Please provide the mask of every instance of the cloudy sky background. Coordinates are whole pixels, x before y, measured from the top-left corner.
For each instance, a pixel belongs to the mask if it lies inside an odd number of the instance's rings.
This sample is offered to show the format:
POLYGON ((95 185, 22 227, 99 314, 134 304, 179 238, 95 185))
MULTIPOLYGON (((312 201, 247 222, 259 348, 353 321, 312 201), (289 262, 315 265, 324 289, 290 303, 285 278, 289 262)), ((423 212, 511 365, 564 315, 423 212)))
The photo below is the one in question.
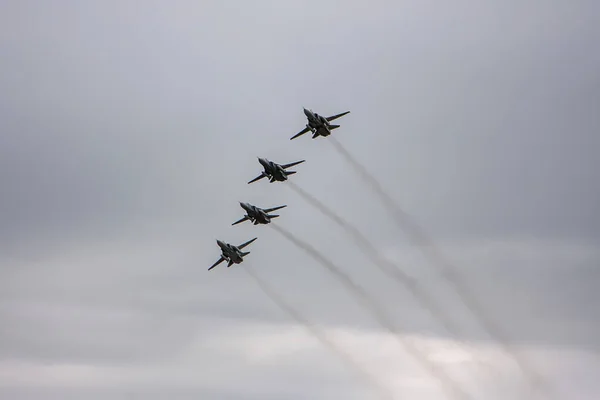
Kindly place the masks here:
POLYGON ((247 201, 265 208, 287 203, 276 223, 319 249, 376 297, 406 337, 415 341, 477 399, 530 399, 525 379, 462 306, 444 280, 438 276, 327 139, 288 139, 304 127, 303 105, 327 116, 351 109, 334 136, 377 177, 388 192, 420 223, 463 275, 491 319, 502 325, 518 350, 559 390, 562 399, 596 399, 600 391, 600 324, 597 316, 600 257, 600 162, 597 155, 600 144, 600 54, 597 50, 599 5, 596 1, 502 1, 442 3, 429 1, 317 1, 95 1, 3 1, 0 10, 0 397, 10 399, 295 399, 372 399, 375 393, 345 365, 265 296, 239 266, 205 271, 220 256, 215 238, 238 244, 258 235, 244 264, 261 276, 400 398, 443 399, 439 387, 355 299, 315 261, 267 226, 229 226, 244 214, 237 201, 247 201), (259 156, 283 163, 304 159, 292 181, 362 229, 379 250, 433 294, 461 327, 461 337, 450 336, 404 289, 380 273, 343 233, 284 184, 245 183, 260 173, 259 156), (492 364, 492 370, 481 369, 469 355, 492 364))

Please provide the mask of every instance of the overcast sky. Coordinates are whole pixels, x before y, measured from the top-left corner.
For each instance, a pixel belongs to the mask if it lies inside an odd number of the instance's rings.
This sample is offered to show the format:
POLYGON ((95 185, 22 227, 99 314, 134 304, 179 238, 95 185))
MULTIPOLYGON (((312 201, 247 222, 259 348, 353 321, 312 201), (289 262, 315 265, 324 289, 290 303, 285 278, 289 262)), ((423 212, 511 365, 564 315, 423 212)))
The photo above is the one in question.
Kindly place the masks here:
POLYGON ((435 381, 324 267, 268 226, 230 225, 244 215, 239 200, 266 208, 287 203, 274 223, 316 247, 374 295, 406 339, 414 340, 475 399, 531 399, 526 380, 416 248, 327 138, 288 140, 305 126, 304 106, 326 116, 350 110, 333 135, 425 229, 462 275, 489 318, 504 328, 516 349, 567 399, 592 400, 600 396, 600 323, 598 316, 600 273, 600 53, 598 49, 600 7, 597 1, 312 1, 1 1, 0 5, 0 397, 14 400, 93 399, 372 399, 377 394, 325 346, 266 297, 243 270, 250 267, 399 398, 446 399, 435 381), (245 183, 262 172, 257 156, 283 163, 304 159, 290 180, 360 228, 381 254, 426 288, 460 329, 460 335, 450 334, 402 287, 382 274, 342 231, 284 183, 245 183), (243 265, 206 270, 220 255, 215 239, 237 244, 257 236, 243 265), (485 360, 492 369, 482 369, 476 360, 485 360))

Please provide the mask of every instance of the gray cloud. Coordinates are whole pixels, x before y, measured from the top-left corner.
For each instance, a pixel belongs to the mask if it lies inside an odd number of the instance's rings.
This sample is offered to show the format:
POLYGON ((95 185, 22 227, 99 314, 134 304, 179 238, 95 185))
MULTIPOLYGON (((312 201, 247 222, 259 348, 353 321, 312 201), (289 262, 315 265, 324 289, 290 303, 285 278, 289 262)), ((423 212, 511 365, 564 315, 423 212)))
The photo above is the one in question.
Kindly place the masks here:
MULTIPOLYGON (((259 173, 258 155, 282 163, 306 158, 293 181, 358 226, 378 247, 430 290, 465 328, 460 339, 480 349, 494 346, 393 224, 382 207, 325 138, 287 140, 304 126, 303 105, 326 115, 349 110, 335 136, 433 236, 464 273, 489 313, 509 330, 512 339, 571 397, 594 399, 599 391, 595 380, 580 371, 595 371, 600 332, 592 305, 597 304, 600 183, 597 158, 600 55, 593 50, 598 35, 596 2, 580 1, 551 5, 542 1, 437 4, 381 2, 267 2, 178 2, 174 3, 90 2, 4 2, 0 7, 0 188, 0 395, 17 399, 122 396, 224 399, 249 398, 366 398, 370 393, 317 344, 292 351, 297 336, 286 333, 290 321, 236 268, 205 271, 218 256, 216 237, 236 244, 258 235, 247 261, 304 313, 328 329, 349 334, 349 347, 382 373, 399 394, 439 398, 430 380, 411 373, 412 382, 396 380, 410 368, 397 352, 393 361, 377 349, 382 329, 329 274, 266 226, 229 226, 242 215, 238 200, 265 206, 288 204, 277 223, 313 244, 374 293, 405 332, 423 340, 455 342, 414 300, 380 274, 341 231, 283 184, 245 183, 259 173), (273 355, 269 365, 248 361, 258 348, 273 355)), ((510 370, 508 379, 487 378, 480 389, 486 394, 525 396, 520 378, 510 370)), ((465 373, 466 386, 475 385, 465 373)))

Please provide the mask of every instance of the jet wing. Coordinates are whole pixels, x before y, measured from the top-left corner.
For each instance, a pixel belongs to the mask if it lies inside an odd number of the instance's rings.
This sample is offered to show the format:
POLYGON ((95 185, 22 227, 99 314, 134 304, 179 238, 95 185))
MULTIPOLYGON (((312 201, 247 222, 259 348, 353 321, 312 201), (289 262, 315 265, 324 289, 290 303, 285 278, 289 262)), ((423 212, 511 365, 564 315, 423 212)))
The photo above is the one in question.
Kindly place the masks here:
POLYGON ((235 225, 245 221, 249 219, 247 216, 244 216, 244 217, 237 221, 231 224, 234 225, 235 225))
POLYGON ((248 182, 248 184, 255 182, 261 179, 266 177, 266 176, 264 173, 260 175, 248 182))
POLYGON ((257 239, 256 237, 252 239, 238 246, 237 245, 238 249, 242 249, 246 247, 248 245, 255 241, 257 239))
POLYGON ((282 165, 281 166, 284 170, 299 164, 305 162, 305 160, 300 160, 302 161, 293 162, 288 164, 282 165))
POLYGON ((351 112, 349 111, 348 111, 332 116, 326 118, 326 119, 328 122, 334 120, 347 114, 351 112))
POLYGON ((218 265, 225 260, 222 256, 208 269, 209 271, 218 265))
POLYGON ((306 133, 310 130, 308 127, 305 127, 304 129, 289 139, 292 140, 306 133))
POLYGON ((281 205, 283 206, 272 207, 274 208, 263 209, 264 212, 268 213, 284 208, 288 206, 286 205, 281 205))

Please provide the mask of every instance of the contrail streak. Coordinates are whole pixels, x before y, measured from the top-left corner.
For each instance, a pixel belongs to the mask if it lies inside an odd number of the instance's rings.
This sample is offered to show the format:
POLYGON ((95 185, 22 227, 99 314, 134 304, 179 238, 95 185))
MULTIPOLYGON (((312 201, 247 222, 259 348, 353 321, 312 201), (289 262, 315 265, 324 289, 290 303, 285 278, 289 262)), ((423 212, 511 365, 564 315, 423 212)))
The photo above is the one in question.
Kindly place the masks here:
POLYGON ((458 295, 465 306, 475 317, 490 337, 499 342, 506 353, 510 355, 529 382, 534 390, 543 392, 548 396, 553 393, 551 397, 556 398, 556 394, 551 391, 549 385, 542 376, 538 374, 527 361, 511 348, 507 336, 498 325, 490 319, 469 291, 459 275, 458 270, 439 253, 433 242, 412 219, 383 189, 381 185, 342 145, 342 144, 330 135, 329 140, 334 147, 348 162, 377 195, 392 215, 400 229, 406 232, 413 243, 417 244, 441 276, 445 277, 454 287, 458 295))
POLYGON ((361 365, 346 352, 335 344, 317 325, 313 323, 284 300, 282 296, 271 287, 254 271, 248 267, 243 268, 267 297, 280 308, 299 323, 305 326, 310 333, 322 344, 331 351, 339 356, 345 364, 356 372, 363 378, 375 389, 379 392, 381 398, 394 400, 394 396, 388 389, 384 387, 369 373, 363 369, 361 365))
MULTIPOLYGON (((377 249, 357 228, 341 217, 316 198, 292 182, 288 181, 288 185, 309 203, 324 215, 332 220, 348 233, 363 252, 383 273, 400 284, 405 286, 411 293, 431 314, 434 319, 438 319, 446 330, 458 340, 460 336, 460 330, 454 322, 443 311, 429 295, 419 286, 415 280, 406 274, 393 263, 383 257, 377 249)), ((476 359, 482 364, 489 369, 489 365, 484 361, 476 359)), ((469 353, 468 349, 463 350, 469 353)))
POLYGON ((358 285, 346 274, 338 267, 325 257, 313 247, 297 238, 292 234, 286 230, 276 225, 270 224, 270 226, 287 239, 312 257, 335 276, 348 290, 352 292, 361 303, 372 312, 379 323, 393 334, 398 339, 399 343, 407 353, 411 354, 422 366, 438 379, 443 390, 449 398, 470 399, 471 397, 458 386, 443 370, 438 368, 436 364, 431 362, 410 340, 401 336, 400 334, 382 311, 380 306, 371 298, 365 290, 358 285))

